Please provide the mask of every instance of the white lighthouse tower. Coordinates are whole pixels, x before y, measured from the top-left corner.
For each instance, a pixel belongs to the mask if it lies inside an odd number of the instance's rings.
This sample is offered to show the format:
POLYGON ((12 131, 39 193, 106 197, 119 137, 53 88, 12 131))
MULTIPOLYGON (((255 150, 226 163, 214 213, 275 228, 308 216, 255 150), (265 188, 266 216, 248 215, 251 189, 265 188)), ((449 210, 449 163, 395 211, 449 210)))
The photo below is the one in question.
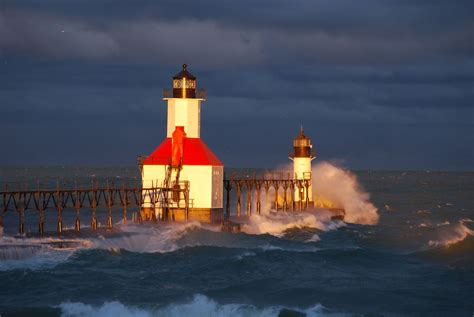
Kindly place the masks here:
POLYGON ((141 214, 147 216, 152 215, 157 219, 174 221, 187 220, 197 220, 205 222, 221 221, 223 216, 223 165, 202 140, 200 136, 200 118, 201 102, 205 100, 205 91, 196 91, 196 77, 187 71, 187 65, 184 63, 182 71, 173 77, 173 88, 171 93, 163 89, 163 100, 167 101, 167 138, 143 161, 142 174, 142 184, 144 188, 161 187, 165 189, 151 195, 144 195, 144 202, 141 214), (180 196, 187 191, 187 197, 180 196))
POLYGON ((295 186, 294 197, 294 202, 300 206, 314 206, 312 191, 312 176, 311 161, 316 158, 312 149, 311 139, 305 135, 302 127, 301 126, 298 136, 294 139, 293 144, 294 151, 289 157, 293 162, 293 179, 299 181, 299 186, 295 186))

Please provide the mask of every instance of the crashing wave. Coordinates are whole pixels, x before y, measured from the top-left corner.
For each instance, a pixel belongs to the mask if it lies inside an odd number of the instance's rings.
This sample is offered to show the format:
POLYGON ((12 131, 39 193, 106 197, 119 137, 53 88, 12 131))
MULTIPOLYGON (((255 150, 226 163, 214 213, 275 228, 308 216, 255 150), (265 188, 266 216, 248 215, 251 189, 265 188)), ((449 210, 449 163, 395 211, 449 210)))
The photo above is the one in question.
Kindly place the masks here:
POLYGON ((91 239, 94 248, 103 249, 123 249, 132 252, 149 253, 162 252, 172 252, 180 248, 177 241, 190 231, 202 227, 198 222, 188 222, 190 223, 168 224, 155 226, 153 225, 127 225, 119 227, 123 234, 113 237, 100 237, 96 239, 91 239))
POLYGON ((88 248, 92 246, 89 240, 81 239, 72 239, 44 238, 39 239, 33 238, 0 237, 0 271, 22 268, 39 269, 52 267, 61 262, 66 260, 78 249, 88 248))
POLYGON ((315 165, 312 170, 315 201, 320 200, 331 201, 337 207, 343 208, 345 211, 344 221, 351 223, 373 225, 378 223, 379 217, 377 208, 370 202, 370 195, 364 191, 358 181, 356 176, 350 172, 327 162, 322 162, 315 165))
POLYGON ((246 233, 251 234, 269 234, 279 237, 283 236, 288 229, 299 228, 312 228, 324 231, 334 230, 345 225, 345 223, 341 221, 332 221, 330 217, 330 213, 292 212, 280 212, 264 211, 259 215, 253 215, 249 218, 248 222, 242 225, 241 230, 246 233))
MULTIPOLYGON (((465 225, 466 222, 469 222, 470 219, 462 219, 456 224, 451 227, 452 229, 448 231, 444 231, 441 235, 441 238, 436 240, 430 240, 427 244, 431 247, 448 247, 464 240, 469 236, 474 236, 474 230, 472 230, 465 225)), ((449 222, 445 223, 439 224, 442 226, 446 226, 450 223, 449 222)))
MULTIPOLYGON (((344 209, 345 212, 344 221, 350 223, 368 225, 374 225, 378 223, 379 219, 378 209, 370 202, 370 194, 365 191, 359 183, 357 177, 349 171, 334 165, 328 162, 324 161, 315 165, 312 169, 313 195, 313 200, 316 208, 339 209, 344 209)), ((271 198, 263 196, 262 205, 262 210, 267 211, 272 209, 271 198)), ((292 165, 287 165, 279 169, 288 172, 292 170, 292 165)))
POLYGON ((148 253, 159 252, 172 252, 179 248, 177 241, 191 230, 200 227, 199 223, 184 223, 182 224, 157 226, 135 225, 133 224, 116 227, 121 231, 118 234, 106 237, 102 236, 90 238, 73 239, 61 238, 26 238, 4 237, 0 237, 0 271, 25 268, 34 269, 51 268, 58 264, 67 260, 71 255, 80 250, 89 249, 100 249, 109 250, 116 253, 122 249, 132 252, 144 252, 148 253))
POLYGON ((306 309, 290 308, 279 306, 261 307, 245 304, 220 304, 213 300, 203 295, 195 295, 191 301, 184 303, 175 303, 155 309, 149 309, 127 306, 117 301, 104 303, 101 307, 97 307, 82 303, 67 302, 59 305, 62 317, 80 317, 84 316, 97 317, 113 317, 117 316, 132 317, 154 317, 165 316, 169 317, 180 316, 204 316, 202 317, 223 316, 247 317, 256 316, 280 316, 278 315, 298 316, 302 315, 307 316, 349 316, 345 314, 338 314, 331 312, 320 304, 317 304, 312 307, 306 309))

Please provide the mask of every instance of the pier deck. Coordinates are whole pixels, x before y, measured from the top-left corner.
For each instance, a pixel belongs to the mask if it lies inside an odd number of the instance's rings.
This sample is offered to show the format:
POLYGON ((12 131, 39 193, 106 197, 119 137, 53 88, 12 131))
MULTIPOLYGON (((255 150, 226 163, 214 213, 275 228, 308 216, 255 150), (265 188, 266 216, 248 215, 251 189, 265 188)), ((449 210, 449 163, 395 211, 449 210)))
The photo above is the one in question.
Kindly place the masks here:
MULTIPOLYGON (((187 214, 193 208, 189 201, 189 187, 185 186, 176 187, 156 186, 145 188, 139 185, 134 186, 124 181, 118 185, 108 181, 101 185, 96 181, 92 181, 86 186, 78 186, 76 182, 60 185, 58 181, 55 188, 47 188, 38 182, 34 188, 25 184, 5 185, 0 189, 0 227, 3 227, 3 218, 7 212, 17 213, 18 219, 18 233, 25 234, 25 212, 36 212, 38 216, 38 234, 43 235, 45 231, 45 212, 56 212, 56 230, 60 235, 63 230, 63 213, 66 209, 75 211, 74 231, 81 232, 81 214, 85 208, 90 214, 90 230, 98 230, 97 209, 101 208, 107 212, 106 228, 110 230, 113 226, 112 212, 113 208, 122 210, 121 221, 125 223, 130 220, 135 222, 150 221, 172 221, 172 217, 164 217, 158 220, 151 217, 144 218, 142 212, 145 201, 152 204, 152 208, 166 208, 171 205, 169 197, 184 197, 184 205, 180 207, 185 209, 187 214)), ((305 200, 295 198, 294 193, 301 192, 310 186, 311 179, 303 180, 292 179, 289 173, 265 173, 260 175, 247 173, 241 174, 232 173, 229 177, 224 179, 224 223, 236 223, 235 218, 243 220, 255 213, 260 214, 262 210, 262 204, 270 205, 274 211, 294 212, 302 211, 314 207, 308 196, 305 200)), ((332 207, 335 219, 342 219, 344 215, 344 210, 332 207)))

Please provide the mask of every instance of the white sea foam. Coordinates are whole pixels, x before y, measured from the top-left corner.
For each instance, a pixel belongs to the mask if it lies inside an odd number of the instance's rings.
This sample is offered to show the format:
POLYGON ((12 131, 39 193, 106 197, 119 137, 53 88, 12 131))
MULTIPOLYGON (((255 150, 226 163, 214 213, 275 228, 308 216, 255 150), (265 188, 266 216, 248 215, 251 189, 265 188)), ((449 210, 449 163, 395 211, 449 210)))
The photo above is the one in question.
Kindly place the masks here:
POLYGON ((122 249, 133 252, 153 253, 156 252, 170 252, 174 251, 180 247, 177 242, 182 237, 191 230, 202 227, 198 222, 191 222, 187 223, 181 223, 157 225, 129 225, 121 226, 120 230, 124 233, 114 237, 101 237, 91 239, 94 248, 107 249, 122 249))
POLYGON ((149 253, 160 252, 172 252, 179 248, 178 241, 181 237, 191 230, 200 227, 200 223, 195 222, 190 223, 157 225, 137 225, 133 224, 120 226, 115 227, 119 230, 118 234, 106 237, 102 236, 81 239, 53 238, 30 238, 0 237, 0 271, 25 268, 32 269, 40 269, 53 267, 58 264, 65 261, 78 250, 89 249, 103 249, 118 252, 122 249, 133 252, 145 252, 149 253))
POLYGON ((438 227, 449 226, 451 224, 450 222, 446 220, 446 221, 439 223, 434 223, 436 224, 430 223, 428 223, 424 222, 419 224, 418 227, 420 228, 424 227, 429 228, 434 228, 438 227))
POLYGON ((306 243, 317 242, 321 240, 319 236, 320 235, 314 234, 313 236, 305 241, 306 243))
POLYGON ((256 253, 254 252, 245 252, 239 255, 235 256, 235 259, 240 260, 244 259, 243 258, 256 256, 256 253))
MULTIPOLYGON (((144 317, 167 316, 172 317, 177 316, 203 316, 207 317, 222 316, 234 316, 238 317, 242 316, 278 316, 281 310, 285 308, 281 306, 257 307, 253 305, 243 304, 220 304, 213 300, 203 295, 195 295, 191 301, 184 303, 176 303, 154 309, 149 309, 127 306, 117 301, 104 303, 101 307, 97 307, 81 303, 75 303, 69 302, 60 304, 61 314, 62 317, 81 317, 85 316, 92 317, 114 317, 118 316, 131 317, 144 317)), ((312 307, 306 309, 290 308, 286 308, 298 312, 307 316, 347 316, 349 315, 330 312, 319 304, 317 304, 312 307)))
POLYGON ((242 231, 249 234, 269 234, 280 237, 289 229, 296 228, 313 228, 325 231, 334 230, 346 224, 341 221, 331 221, 329 213, 293 212, 276 212, 264 210, 260 215, 256 214, 251 216, 248 222, 242 225, 242 231))
POLYGON ((4 236, 0 238, 0 271, 25 268, 34 269, 40 269, 53 267, 57 264, 66 260, 73 254, 75 250, 90 247, 91 243, 87 240, 81 239, 70 240, 50 238, 37 239, 33 238, 17 238, 4 236))
MULTIPOLYGON (((474 235, 474 230, 472 230, 465 225, 467 219, 463 219, 457 223, 452 225, 446 230, 440 233, 440 238, 434 240, 430 240, 427 244, 431 247, 438 247, 442 246, 444 247, 448 247, 466 239, 466 237, 470 235, 470 236, 474 235)), ((442 223, 442 226, 449 226, 449 221, 448 224, 442 223)))

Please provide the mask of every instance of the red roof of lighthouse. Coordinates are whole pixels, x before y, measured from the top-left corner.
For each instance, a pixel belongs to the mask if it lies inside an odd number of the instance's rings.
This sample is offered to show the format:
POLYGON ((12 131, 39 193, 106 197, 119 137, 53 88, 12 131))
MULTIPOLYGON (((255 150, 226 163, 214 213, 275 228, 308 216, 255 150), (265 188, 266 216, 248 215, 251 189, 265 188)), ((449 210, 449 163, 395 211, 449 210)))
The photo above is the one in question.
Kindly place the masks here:
MULTIPOLYGON (((184 142, 183 165, 200 165, 223 166, 223 164, 200 138, 185 138, 184 142)), ((146 158, 143 164, 146 165, 167 165, 171 163, 172 149, 172 138, 166 138, 154 151, 153 153, 146 158)))

